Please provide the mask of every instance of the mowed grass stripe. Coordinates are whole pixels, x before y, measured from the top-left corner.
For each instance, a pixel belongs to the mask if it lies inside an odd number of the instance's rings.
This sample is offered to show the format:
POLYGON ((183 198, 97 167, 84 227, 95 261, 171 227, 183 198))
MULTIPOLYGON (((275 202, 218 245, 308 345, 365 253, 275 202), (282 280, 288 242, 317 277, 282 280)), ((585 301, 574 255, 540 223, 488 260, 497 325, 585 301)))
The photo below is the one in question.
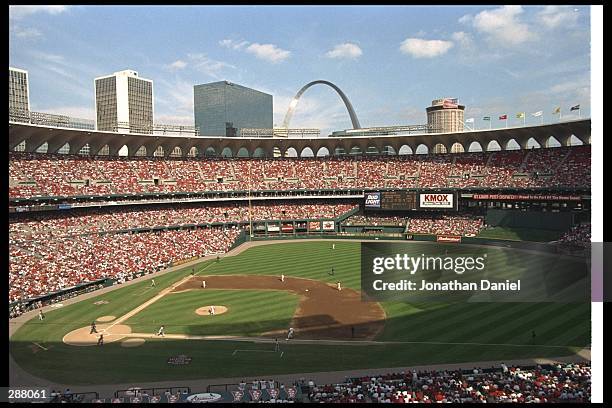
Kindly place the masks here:
MULTIPOLYGON (((505 323, 505 326, 510 333, 516 333, 516 337, 520 337, 521 332, 530 342, 531 338, 531 330, 537 330, 538 325, 546 320, 553 319, 557 316, 563 305, 552 303, 548 303, 546 304, 534 305, 534 309, 526 314, 527 315, 520 316, 505 323)), ((488 339, 491 342, 501 342, 507 338, 507 334, 499 334, 488 339)), ((539 342, 542 343, 549 344, 552 339, 549 338, 539 342)), ((576 345, 567 344, 574 347, 576 345)))
POLYGON ((463 342, 492 343, 486 336, 492 328, 499 330, 505 331, 504 326, 498 326, 499 322, 503 322, 508 318, 522 312, 521 306, 505 304, 494 303, 496 304, 487 304, 489 307, 483 306, 481 310, 466 314, 464 318, 454 324, 437 327, 437 331, 427 332, 427 338, 442 338, 446 341, 463 342), (476 338, 477 334, 483 334, 482 339, 476 338))
POLYGON ((462 341, 466 339, 462 334, 467 326, 470 332, 475 325, 480 325, 483 320, 486 321, 485 317, 494 315, 496 312, 504 310, 504 305, 497 304, 484 304, 475 308, 473 307, 465 309, 461 314, 449 313, 444 320, 437 321, 434 319, 415 335, 424 340, 436 338, 440 341, 462 341))
POLYGON ((583 346, 587 340, 587 334, 590 329, 590 322, 584 320, 584 305, 575 305, 561 305, 556 316, 545 320, 532 329, 536 331, 536 343, 542 344, 543 340, 547 344, 570 345, 583 346), (583 340, 576 343, 569 342, 577 337, 583 340))

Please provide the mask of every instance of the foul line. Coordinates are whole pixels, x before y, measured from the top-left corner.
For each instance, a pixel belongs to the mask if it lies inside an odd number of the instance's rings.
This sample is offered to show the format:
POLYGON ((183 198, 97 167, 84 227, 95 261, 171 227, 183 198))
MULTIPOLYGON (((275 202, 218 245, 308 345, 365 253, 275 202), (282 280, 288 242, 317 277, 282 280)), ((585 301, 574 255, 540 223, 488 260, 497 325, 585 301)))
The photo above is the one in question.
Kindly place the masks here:
POLYGON ((48 351, 48 348, 46 348, 35 342, 33 342, 31 343, 46 351, 48 351))

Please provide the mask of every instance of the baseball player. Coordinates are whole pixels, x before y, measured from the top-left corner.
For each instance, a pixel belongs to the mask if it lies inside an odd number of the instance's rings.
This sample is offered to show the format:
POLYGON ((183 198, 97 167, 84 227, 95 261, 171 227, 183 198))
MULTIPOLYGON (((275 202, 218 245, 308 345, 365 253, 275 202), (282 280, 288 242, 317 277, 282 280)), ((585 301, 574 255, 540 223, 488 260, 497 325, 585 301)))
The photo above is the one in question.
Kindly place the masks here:
POLYGON ((284 282, 285 277, 284 274, 281 274, 281 282, 284 282))
POLYGON ((91 334, 98 333, 96 329, 96 325, 94 320, 91 325, 90 335, 91 334))
POLYGON ((330 276, 334 276, 334 267, 331 268, 330 276))
POLYGON ((210 315, 214 316, 215 314, 215 309, 214 305, 212 305, 209 310, 210 315))
POLYGON ((332 244, 332 250, 335 250, 335 244, 336 243, 332 244))
POLYGON ((293 328, 289 328, 289 331, 288 331, 286 340, 288 341, 288 340, 293 338, 294 333, 294 329, 293 328))
POLYGON ((275 350, 276 352, 280 351, 280 345, 278 341, 278 338, 275 338, 275 350))
POLYGON ((341 283, 339 280, 337 283, 337 290, 340 291, 341 291, 341 283))
POLYGON ((42 310, 39 310, 39 315, 38 313, 39 320, 41 320, 42 321, 45 317, 43 313, 42 314, 42 310))
POLYGON ((164 327, 162 324, 157 333, 157 336, 161 336, 164 337, 165 335, 164 327))
POLYGON ((104 341, 103 338, 103 334, 100 334, 99 338, 98 339, 97 344, 98 346, 102 346, 104 341))
POLYGON ((202 282, 202 288, 205 289, 206 287, 206 282, 204 279, 202 282))
POLYGON ((155 281, 153 278, 151 281, 151 287, 155 287, 156 286, 155 281))

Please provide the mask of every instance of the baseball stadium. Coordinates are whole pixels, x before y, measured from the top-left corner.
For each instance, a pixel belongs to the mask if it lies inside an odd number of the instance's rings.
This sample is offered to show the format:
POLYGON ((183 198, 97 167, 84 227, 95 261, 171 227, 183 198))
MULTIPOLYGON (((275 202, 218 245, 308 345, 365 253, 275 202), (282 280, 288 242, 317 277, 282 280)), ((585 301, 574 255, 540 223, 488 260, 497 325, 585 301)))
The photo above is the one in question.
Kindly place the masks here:
MULTIPOLYGON (((397 242, 413 251, 454 251, 465 244, 486 248, 491 269, 511 276, 521 274, 524 264, 512 260, 527 256, 541 268, 557 268, 572 262, 582 263, 589 236, 590 119, 526 128, 425 135, 311 139, 171 137, 91 131, 9 122, 10 225, 10 358, 12 382, 82 393, 83 398, 143 398, 129 388, 154 389, 180 387, 233 401, 232 390, 247 401, 256 398, 239 386, 245 380, 283 381, 288 388, 302 379, 341 383, 345 372, 355 376, 399 372, 398 367, 453 367, 471 370, 514 361, 527 366, 569 364, 569 372, 580 372, 590 357, 590 303, 494 302, 490 303, 363 301, 361 294, 361 246, 365 242, 397 242), (444 146, 497 143, 504 148, 511 139, 524 148, 473 153, 379 154, 425 145, 433 152, 437 143, 444 146), (446 193, 456 200, 450 208, 421 210, 418 195, 446 193), (285 157, 288 149, 335 152, 376 151, 372 154, 344 154, 310 157, 285 157), (144 147, 149 151, 175 152, 224 151, 227 155, 134 155, 144 147), (556 138, 563 145, 547 148, 548 138, 556 138), (543 147, 525 149, 532 137, 543 147), (90 155, 77 154, 89 140, 90 155), (230 153, 247 150, 249 157, 235 157, 230 153), (577 146, 568 145, 572 136, 583 142, 577 146), (116 155, 124 144, 129 155, 116 155), (99 155, 105 144, 108 155, 99 155)), ((294 398, 309 399, 308 388, 292 387, 294 398)))
POLYGON ((598 260, 591 261, 591 232, 598 238, 599 190, 591 184, 600 135, 595 109, 591 124, 588 29, 591 13, 582 6, 444 8, 433 14, 427 7, 399 8, 325 8, 122 7, 11 6, 8 143, 8 294, 9 401, 81 403, 545 403, 598 401, 600 390, 590 382, 599 372, 598 287, 603 285, 598 260), (542 50, 535 38, 550 38, 549 50, 542 50), (330 95, 310 99, 314 89, 330 95), (566 75, 564 83, 549 78, 566 75))

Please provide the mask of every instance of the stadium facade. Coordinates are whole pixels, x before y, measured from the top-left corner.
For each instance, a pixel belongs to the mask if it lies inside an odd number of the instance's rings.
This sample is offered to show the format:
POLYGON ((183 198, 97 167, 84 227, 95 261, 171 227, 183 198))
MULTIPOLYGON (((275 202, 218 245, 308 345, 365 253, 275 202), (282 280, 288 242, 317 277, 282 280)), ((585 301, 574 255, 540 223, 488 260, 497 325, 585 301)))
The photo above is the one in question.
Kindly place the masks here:
POLYGON ((273 97, 269 94, 226 81, 221 81, 194 86, 194 108, 195 126, 201 135, 236 137, 242 128, 250 128, 271 129, 273 125, 273 97))
POLYGON ((153 81, 138 76, 138 72, 131 70, 123 70, 108 76, 94 78, 96 123, 96 130, 107 131, 148 134, 152 134, 154 113, 153 100, 153 81))

